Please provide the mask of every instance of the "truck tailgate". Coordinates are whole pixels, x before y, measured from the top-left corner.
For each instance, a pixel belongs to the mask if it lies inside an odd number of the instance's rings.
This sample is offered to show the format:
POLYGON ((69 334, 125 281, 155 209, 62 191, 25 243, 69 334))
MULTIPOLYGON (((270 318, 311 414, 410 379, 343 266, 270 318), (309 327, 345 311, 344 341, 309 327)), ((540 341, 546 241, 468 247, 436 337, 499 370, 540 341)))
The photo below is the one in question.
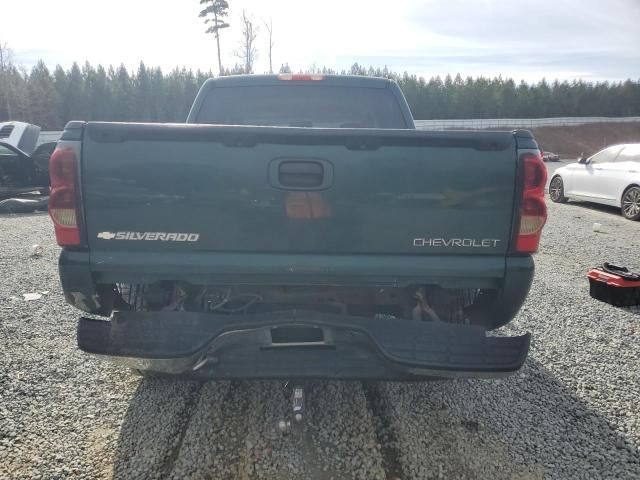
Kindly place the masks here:
POLYGON ((235 126, 122 124, 93 122, 84 127, 81 167, 83 204, 88 243, 92 254, 107 256, 109 252, 242 253, 382 254, 506 256, 512 232, 517 146, 512 132, 441 132, 359 129, 319 129, 235 126))

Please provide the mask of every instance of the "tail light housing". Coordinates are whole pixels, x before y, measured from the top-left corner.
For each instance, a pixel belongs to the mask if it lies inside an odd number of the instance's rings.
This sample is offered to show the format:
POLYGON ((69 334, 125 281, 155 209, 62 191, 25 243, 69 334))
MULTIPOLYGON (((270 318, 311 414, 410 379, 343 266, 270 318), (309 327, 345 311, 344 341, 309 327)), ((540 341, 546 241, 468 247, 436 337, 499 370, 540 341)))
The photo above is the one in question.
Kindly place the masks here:
POLYGON ((76 154, 72 148, 58 148, 54 150, 49 160, 49 171, 51 183, 48 211, 54 225, 57 242, 61 246, 76 246, 81 244, 79 223, 78 192, 78 164, 76 154))
POLYGON ((522 253, 533 253, 538 250, 541 234, 547 218, 547 210, 544 197, 547 173, 540 153, 526 152, 519 157, 522 182, 522 191, 518 217, 518 228, 516 232, 515 251, 522 253))

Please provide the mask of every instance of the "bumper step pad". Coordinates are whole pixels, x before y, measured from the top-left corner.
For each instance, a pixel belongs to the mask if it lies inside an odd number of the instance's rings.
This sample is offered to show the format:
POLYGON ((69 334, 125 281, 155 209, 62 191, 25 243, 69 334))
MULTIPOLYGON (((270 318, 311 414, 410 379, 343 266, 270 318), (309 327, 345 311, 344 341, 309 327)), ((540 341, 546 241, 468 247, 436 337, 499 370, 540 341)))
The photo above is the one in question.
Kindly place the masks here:
POLYGON ((197 375, 218 378, 378 378, 399 379, 405 377, 482 377, 505 376, 518 370, 526 360, 531 335, 511 337, 487 337, 483 328, 475 326, 395 319, 377 319, 303 311, 302 310, 238 316, 180 312, 117 312, 110 321, 81 318, 78 327, 78 345, 85 352, 123 359, 144 360, 142 369, 177 372, 166 368, 172 360, 186 367, 179 373, 193 373, 192 364, 202 365, 203 357, 209 357, 205 368, 198 368, 197 375), (271 342, 271 329, 291 325, 321 328, 324 333, 324 341, 311 344, 298 343, 285 346, 271 342))

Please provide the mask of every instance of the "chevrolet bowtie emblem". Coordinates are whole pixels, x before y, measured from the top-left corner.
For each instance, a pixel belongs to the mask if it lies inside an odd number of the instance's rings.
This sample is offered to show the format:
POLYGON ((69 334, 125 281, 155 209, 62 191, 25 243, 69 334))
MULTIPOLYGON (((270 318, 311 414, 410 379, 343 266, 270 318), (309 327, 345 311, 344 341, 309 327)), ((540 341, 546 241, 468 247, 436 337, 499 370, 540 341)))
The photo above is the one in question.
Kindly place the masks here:
POLYGON ((97 238, 102 239, 108 240, 112 239, 116 237, 116 234, 111 232, 101 232, 97 234, 97 238))

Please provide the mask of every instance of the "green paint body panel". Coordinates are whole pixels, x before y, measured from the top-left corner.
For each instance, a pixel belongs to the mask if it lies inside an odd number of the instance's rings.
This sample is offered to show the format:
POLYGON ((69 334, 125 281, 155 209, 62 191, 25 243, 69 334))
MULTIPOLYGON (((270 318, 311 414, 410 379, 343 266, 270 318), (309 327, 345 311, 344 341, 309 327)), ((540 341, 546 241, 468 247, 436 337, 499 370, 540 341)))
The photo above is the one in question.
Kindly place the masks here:
POLYGON ((427 132, 412 130, 350 130, 293 128, 107 124, 89 123, 85 128, 82 149, 82 181, 88 244, 93 253, 123 252, 210 253, 216 252, 255 253, 430 255, 464 255, 505 257, 512 233, 516 164, 516 142, 512 133, 427 132), (282 162, 320 165, 327 183, 320 188, 291 186, 280 182, 277 166, 282 162), (133 241, 97 238, 100 232, 178 232, 198 234, 198 242, 153 241, 133 241), (432 247, 421 239, 436 239, 432 247))
MULTIPOLYGON (((523 150, 538 149, 529 132, 445 131, 419 131, 412 128, 412 117, 397 85, 381 79, 334 77, 326 79, 327 85, 387 89, 397 99, 406 129, 264 127, 218 125, 69 122, 62 140, 79 143, 83 246, 64 249, 60 259, 60 275, 68 302, 91 314, 109 309, 100 303, 100 288, 115 283, 147 283, 163 280, 179 280, 200 284, 235 285, 289 285, 382 286, 437 285, 447 288, 476 288, 497 291, 479 315, 487 317, 478 323, 495 328, 511 320, 527 297, 535 269, 530 255, 515 255, 512 247, 522 180, 518 157, 523 150), (192 241, 174 241, 180 233, 192 241)), ((229 85, 282 85, 276 77, 251 76, 218 79, 204 83, 187 121, 196 122, 207 95, 229 85)))

